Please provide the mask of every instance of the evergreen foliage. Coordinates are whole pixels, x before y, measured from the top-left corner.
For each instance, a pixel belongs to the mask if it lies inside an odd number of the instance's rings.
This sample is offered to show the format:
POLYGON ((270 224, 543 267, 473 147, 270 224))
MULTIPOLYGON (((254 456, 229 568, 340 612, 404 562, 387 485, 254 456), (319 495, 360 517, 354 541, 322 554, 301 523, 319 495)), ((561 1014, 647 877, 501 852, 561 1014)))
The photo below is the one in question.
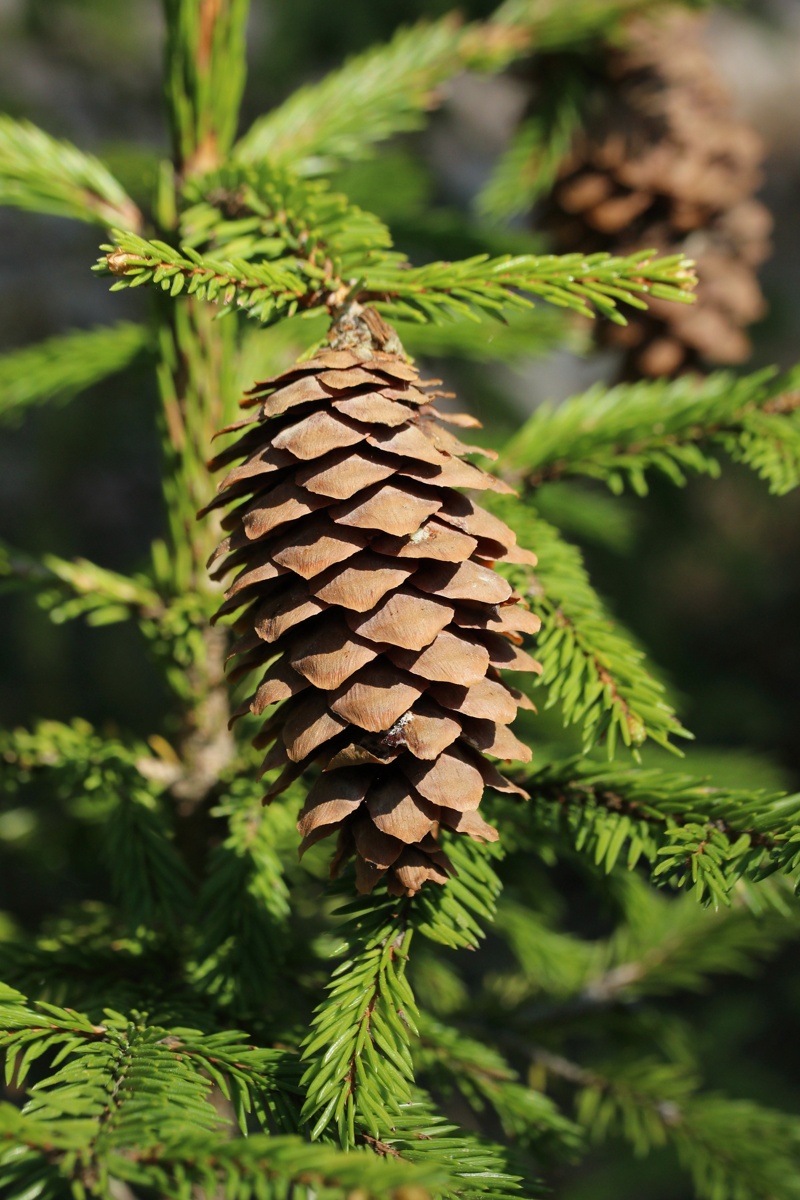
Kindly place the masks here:
POLYGON ((3 116, 0 120, 0 203, 30 210, 75 219, 104 227, 120 225, 126 228, 137 228, 142 220, 136 206, 106 167, 96 158, 63 141, 56 140, 34 125, 3 116))
POLYGON ((658 380, 609 388, 596 387, 556 408, 542 404, 505 449, 512 472, 519 463, 531 487, 573 475, 601 480, 617 495, 629 486, 638 496, 647 494, 647 472, 659 472, 675 484, 682 485, 689 473, 719 475, 718 450, 752 469, 767 483, 771 492, 785 494, 800 483, 800 397, 796 370, 781 376, 769 368, 738 379, 723 371, 699 381, 688 375, 673 381, 658 380))
POLYGON ((123 370, 141 358, 145 358, 150 347, 150 339, 145 328, 132 323, 122 321, 116 325, 89 331, 78 331, 49 339, 36 346, 5 354, 0 360, 0 420, 11 423, 19 420, 26 407, 59 398, 66 399, 123 370))
POLYGON ((434 105, 437 87, 458 72, 465 60, 460 52, 463 32, 455 19, 448 17, 434 23, 422 22, 413 27, 400 30, 389 45, 365 52, 317 84, 303 87, 275 111, 257 119, 236 146, 235 157, 246 163, 264 159, 277 164, 286 164, 305 175, 319 174, 367 155, 374 145, 392 134, 417 128, 423 123, 425 110, 434 105))
POLYGON ((528 211, 536 200, 550 189, 555 181, 560 164, 569 152, 575 135, 580 126, 582 89, 579 75, 565 71, 567 78, 560 78, 558 87, 544 93, 541 98, 542 112, 525 120, 515 133, 478 201, 479 210, 487 217, 496 220, 512 218, 528 211))
POLYGON ((564 540, 553 526, 541 519, 533 508, 505 498, 494 506, 507 514, 524 533, 528 544, 536 544, 539 561, 534 569, 515 568, 514 579, 543 621, 536 651, 542 664, 542 684, 547 690, 546 707, 559 705, 564 723, 582 725, 585 749, 604 739, 609 757, 614 755, 618 740, 635 751, 649 738, 668 749, 674 749, 671 736, 691 737, 680 723, 665 696, 665 689, 645 664, 645 653, 610 617, 590 581, 578 548, 564 540))
MULTIPOLYGON (((253 680, 240 670, 231 699, 225 672, 229 628, 209 622, 220 597, 205 568, 219 528, 194 516, 212 495, 207 461, 213 434, 235 417, 240 390, 319 348, 331 314, 351 299, 376 307, 418 354, 489 362, 541 352, 567 337, 557 309, 624 322, 626 308, 647 308, 648 300, 692 301, 693 265, 680 257, 518 253, 514 234, 473 229, 467 258, 420 263, 394 247, 392 229, 323 177, 375 153, 381 140, 419 127, 463 67, 495 72, 533 48, 582 48, 619 35, 624 16, 657 8, 657 0, 507 0, 488 22, 463 25, 454 16, 404 29, 258 119, 236 142, 244 73, 248 0, 166 0, 166 97, 174 150, 144 215, 100 161, 26 123, 0 117, 0 203, 93 223, 109 231, 96 269, 118 290, 152 285, 154 327, 126 323, 66 334, 0 358, 0 415, 18 421, 35 405, 73 395, 135 364, 156 363, 166 525, 143 568, 130 576, 88 561, 0 546, 0 580, 30 593, 55 621, 134 622, 169 687, 170 717, 144 739, 74 719, 0 731, 4 813, 23 845, 61 838, 106 872, 105 898, 74 903, 33 932, 9 924, 0 945, 0 1031, 8 1098, 0 1107, 0 1191, 11 1200, 225 1196, 238 1200, 506 1200, 538 1197, 596 1141, 622 1137, 637 1155, 672 1145, 701 1200, 790 1200, 800 1192, 800 1125, 796 1117, 707 1088, 690 1027, 663 1007, 664 996, 709 988, 717 977, 748 974, 798 934, 800 796, 717 785, 647 754, 690 737, 658 672, 595 590, 576 539, 622 547, 633 525, 622 491, 644 496, 655 472, 680 486, 690 474, 718 475, 722 451, 782 495, 800 484, 800 413, 797 370, 594 387, 558 406, 542 405, 500 450, 495 472, 521 492, 492 498, 491 507, 539 557, 536 566, 499 565, 543 624, 534 646, 543 671, 530 693, 547 715, 520 721, 534 761, 509 768, 531 799, 501 794, 490 807, 502 840, 489 845, 442 833, 453 877, 398 899, 383 886, 355 900, 352 868, 331 886, 319 847, 298 861, 296 823, 310 780, 298 777, 278 802, 263 808, 249 715, 233 733, 228 721, 253 680), (601 924, 572 920, 559 892, 569 874, 601 924), (606 483, 612 497, 573 482, 606 483)), ((483 194, 483 213, 499 219, 520 212, 549 180, 582 116, 573 92, 524 124, 483 194), (536 151, 536 172, 521 180, 519 166, 536 151)))
POLYGON ((580 850, 609 872, 622 859, 631 870, 642 858, 650 862, 655 882, 696 890, 699 898, 710 897, 717 903, 726 903, 740 878, 764 879, 778 870, 794 876, 798 863, 796 847, 800 833, 796 820, 800 798, 710 787, 704 781, 655 769, 598 771, 594 762, 571 762, 567 764, 552 763, 528 781, 544 831, 554 820, 580 850))
POLYGON ((552 303, 591 317, 595 311, 622 325, 626 321, 616 306, 621 302, 639 308, 647 307, 640 294, 688 303, 694 280, 688 262, 679 256, 654 259, 651 251, 639 252, 625 259, 602 255, 474 257, 459 263, 441 262, 412 268, 402 255, 377 256, 365 264, 359 277, 347 279, 303 256, 281 253, 281 239, 274 239, 279 255, 261 257, 256 264, 246 258, 219 259, 202 255, 188 246, 180 251, 160 241, 146 241, 134 234, 117 231, 115 244, 100 247, 107 252, 98 262, 97 270, 117 276, 111 291, 153 283, 174 297, 182 293, 241 310, 265 324, 326 303, 326 298, 344 286, 352 298, 371 303, 391 317, 408 320, 434 321, 481 312, 500 317, 505 306, 524 307, 530 302, 520 292, 538 296, 552 303))

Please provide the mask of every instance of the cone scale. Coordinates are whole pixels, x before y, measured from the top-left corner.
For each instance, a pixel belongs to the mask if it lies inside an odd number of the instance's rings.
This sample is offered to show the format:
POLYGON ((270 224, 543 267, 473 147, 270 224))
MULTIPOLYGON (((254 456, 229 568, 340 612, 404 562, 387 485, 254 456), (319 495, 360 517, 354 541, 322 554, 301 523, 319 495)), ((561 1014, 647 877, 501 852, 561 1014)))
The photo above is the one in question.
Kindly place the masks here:
POLYGON ((452 869, 438 842, 442 827, 484 842, 499 837, 478 811, 485 788, 526 795, 500 773, 492 759, 529 761, 531 752, 508 729, 520 707, 532 707, 525 697, 502 681, 501 670, 539 671, 539 665, 520 647, 523 634, 536 632, 539 622, 493 567, 494 562, 536 563, 509 528, 464 493, 508 487, 466 458, 483 450, 463 443, 447 426, 478 426, 472 417, 436 411, 437 381, 422 382, 393 331, 375 311, 353 304, 333 324, 328 349, 251 389, 242 404, 256 412, 227 431, 239 436, 209 464, 229 468, 210 507, 231 506, 222 526, 228 533, 209 563, 215 579, 229 577, 220 615, 235 613, 232 680, 263 669, 261 681, 233 718, 249 713, 266 718, 254 744, 266 751, 261 773, 281 768, 264 801, 269 802, 310 767, 317 770, 298 823, 302 851, 324 837, 339 834, 332 875, 354 855, 358 891, 369 892, 382 877, 394 895, 414 895, 426 881, 444 883, 452 869))

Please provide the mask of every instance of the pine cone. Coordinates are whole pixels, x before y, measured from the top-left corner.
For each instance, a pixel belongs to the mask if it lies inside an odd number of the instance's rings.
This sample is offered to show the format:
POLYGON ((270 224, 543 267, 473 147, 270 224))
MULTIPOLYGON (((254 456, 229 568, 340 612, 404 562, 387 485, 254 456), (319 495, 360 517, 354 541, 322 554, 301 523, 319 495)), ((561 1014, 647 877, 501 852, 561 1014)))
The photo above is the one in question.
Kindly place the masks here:
POLYGON ((538 671, 539 665, 518 646, 540 623, 492 566, 493 562, 535 563, 535 556, 518 547, 511 529, 455 489, 511 489, 464 457, 482 450, 464 444, 439 422, 466 427, 480 424, 464 414, 439 414, 431 402, 442 395, 404 357, 397 337, 375 311, 354 305, 333 327, 330 348, 251 389, 242 406, 259 406, 258 415, 230 428, 248 430, 210 463, 213 468, 243 458, 222 481, 214 506, 236 504, 222 524, 230 532, 211 559, 216 579, 239 568, 218 615, 244 608, 236 623, 234 679, 268 663, 261 684, 235 716, 280 704, 266 720, 254 744, 269 748, 261 771, 284 768, 264 799, 269 802, 314 763, 321 768, 300 815, 301 851, 337 830, 340 836, 332 874, 354 853, 358 890, 367 893, 386 872, 392 895, 414 895, 427 879, 444 884, 451 867, 437 842, 440 825, 486 842, 499 836, 477 811, 485 787, 526 796, 483 756, 529 761, 531 752, 507 729, 520 707, 533 707, 521 693, 499 681, 499 669, 538 671))
POLYGON ((703 20, 681 13, 630 22, 625 49, 607 52, 588 127, 578 140, 545 209, 544 224, 550 228, 558 251, 629 253, 642 248, 686 255, 696 261, 699 282, 696 305, 687 306, 656 300, 648 302, 648 312, 631 317, 626 328, 603 322, 598 330, 601 342, 628 350, 625 376, 674 374, 707 363, 735 363, 747 358, 751 348, 744 327, 762 317, 766 306, 754 270, 768 254, 772 220, 766 207, 751 197, 761 182, 762 143, 754 131, 734 117, 730 100, 700 39, 703 20))

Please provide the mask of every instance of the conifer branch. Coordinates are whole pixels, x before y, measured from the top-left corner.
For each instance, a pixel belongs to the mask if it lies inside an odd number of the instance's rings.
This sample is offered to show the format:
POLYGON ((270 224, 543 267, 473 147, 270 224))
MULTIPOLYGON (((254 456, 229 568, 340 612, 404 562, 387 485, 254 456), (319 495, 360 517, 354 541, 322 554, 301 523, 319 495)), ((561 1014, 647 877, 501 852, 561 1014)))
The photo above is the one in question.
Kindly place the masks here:
POLYGON ((439 106, 445 95, 444 85, 463 69, 495 72, 535 48, 552 48, 612 32, 630 12, 665 4, 665 0, 606 0, 601 4, 585 5, 566 20, 563 7, 549 2, 532 4, 530 0, 514 0, 500 7, 490 21, 461 26, 452 16, 399 29, 390 42, 364 52, 318 82, 300 89, 279 107, 255 121, 233 150, 239 161, 268 160, 273 163, 287 164, 307 175, 327 173, 344 164, 368 157, 376 144, 394 135, 422 127, 427 112, 439 106))
POLYGON ((0 1105, 0 1143, 11 1147, 0 1156, 0 1181, 17 1197, 33 1187, 42 1200, 61 1200, 68 1186, 72 1195, 108 1197, 110 1185, 118 1195, 127 1185, 175 1200, 194 1200, 199 1195, 256 1195, 262 1200, 283 1200, 288 1194, 300 1200, 347 1200, 357 1194, 365 1200, 432 1200, 447 1177, 436 1164, 415 1166, 396 1161, 382 1161, 365 1149, 344 1154, 326 1146, 312 1146, 296 1137, 254 1134, 246 1138, 168 1131, 132 1146, 114 1143, 104 1146, 99 1180, 96 1168, 85 1170, 81 1121, 41 1123, 21 1115, 11 1104, 0 1105))
POLYGON ((520 1082, 517 1074, 492 1046, 477 1040, 429 1016, 424 1016, 420 1025, 420 1037, 414 1058, 420 1072, 438 1092, 449 1096, 455 1089, 478 1116, 489 1107, 495 1112, 507 1136, 523 1145, 534 1144, 539 1155, 547 1141, 558 1145, 561 1157, 572 1155, 580 1143, 580 1133, 574 1124, 564 1116, 548 1097, 520 1082))
POLYGON ((137 615, 146 620, 157 620, 165 614, 165 603, 152 587, 146 576, 129 577, 109 570, 84 559, 66 560, 51 554, 36 558, 0 543, 0 580, 7 580, 6 585, 30 586, 37 591, 39 604, 49 612, 52 620, 57 623, 85 616, 90 625, 105 625, 137 615))
MULTIPOLYGON (((489 1003, 480 1028, 490 1038, 492 1025, 508 1019, 528 1030, 547 1027, 551 1022, 583 1022, 601 1008, 688 990, 706 990, 713 974, 754 974, 760 959, 775 952, 784 940, 795 936, 797 922, 790 905, 791 886, 780 887, 771 898, 776 906, 756 913, 751 908, 752 893, 737 885, 730 906, 717 909, 698 905, 690 895, 675 897, 657 891, 639 875, 632 873, 616 877, 624 903, 625 918, 610 937, 589 943, 555 928, 524 905, 504 899, 498 914, 497 928, 519 964, 514 971, 494 975, 488 988, 489 1003)), ((768 884, 761 884, 760 892, 771 890, 768 884)), ((523 835, 522 848, 530 844, 523 835)))
POLYGON ((580 760, 567 760, 544 768, 527 779, 533 802, 525 811, 534 828, 567 837, 574 847, 608 872, 620 861, 631 869, 641 860, 650 864, 654 882, 694 890, 698 899, 727 904, 739 879, 758 881, 777 871, 794 876, 800 864, 800 797, 712 787, 700 780, 655 769, 599 769, 597 764, 580 760))
MULTIPOLYGON (((679 991, 706 990, 713 974, 754 974, 760 959, 773 954, 783 941, 795 937, 797 922, 792 909, 754 914, 748 905, 749 897, 742 889, 733 890, 731 906, 716 910, 698 906, 687 896, 674 899, 656 891, 634 874, 628 875, 629 893, 626 904, 627 919, 607 941, 593 945, 591 959, 577 999, 594 1004, 622 1003, 647 996, 662 996, 679 991)), ((787 897, 777 894, 774 900, 783 902, 791 897, 791 888, 786 888, 787 897)))
POLYGON ((539 562, 535 568, 514 568, 513 579, 543 622, 537 639, 536 652, 542 666, 541 686, 547 689, 546 708, 558 704, 565 724, 581 724, 586 748, 605 739, 609 757, 613 757, 618 738, 635 752, 648 738, 673 751, 672 737, 690 737, 666 700, 664 686, 648 672, 643 654, 630 635, 612 620, 590 582, 578 548, 564 541, 555 529, 519 501, 503 498, 492 505, 516 530, 522 544, 535 546, 539 562))
POLYGON ((388 897, 365 912, 363 904, 353 920, 352 955, 334 970, 327 999, 317 1008, 309 1034, 303 1044, 303 1060, 309 1064, 301 1082, 307 1093, 301 1117, 311 1123, 311 1138, 317 1138, 330 1125, 337 1131, 342 1148, 355 1145, 356 1131, 362 1128, 376 1140, 390 1126, 400 1104, 409 1103, 414 1075, 409 1049, 410 1036, 417 1033, 415 1002, 404 973, 412 931, 407 922, 408 902, 397 902, 388 897))
MULTIPOLYGON (((457 263, 439 262, 411 268, 403 255, 381 251, 386 242, 380 227, 368 221, 378 253, 370 253, 372 246, 357 261, 342 259, 339 270, 362 268, 359 276, 345 279, 335 273, 331 259, 314 259, 314 245, 304 246, 302 258, 291 252, 285 230, 279 239, 268 239, 261 249, 277 251, 282 256, 271 259, 259 255, 257 263, 236 257, 220 260, 202 255, 187 245, 180 251, 160 241, 147 242, 136 236, 115 231, 116 246, 107 245, 94 270, 117 277, 111 291, 151 283, 176 296, 183 292, 231 308, 238 308, 266 323, 311 307, 340 303, 345 289, 351 297, 372 304, 393 317, 427 323, 488 314, 502 319, 504 308, 529 308, 531 303, 522 293, 538 296, 554 305, 592 316, 597 312, 619 323, 626 323, 617 306, 622 303, 646 309, 642 294, 689 303, 695 280, 689 261, 677 256, 658 259, 648 250, 621 259, 602 254, 587 256, 503 256, 494 260, 483 254, 457 263)), ((248 238, 237 247, 249 255, 259 248, 248 238)), ((207 219, 213 208, 204 210, 202 238, 214 229, 207 219)))
POLYGON ((504 221, 529 211, 540 196, 549 191, 580 127, 582 115, 583 86, 576 72, 570 74, 567 66, 560 64, 557 81, 549 78, 537 105, 536 114, 521 122, 508 144, 487 183, 477 199, 477 207, 480 214, 495 221, 504 221))
MULTIPOLYGON (((286 1052, 255 1047, 238 1030, 207 1034, 192 1028, 168 1029, 109 1011, 99 1025, 80 1013, 47 1004, 29 1005, 23 995, 0 984, 0 1046, 6 1050, 6 1078, 21 1087, 34 1063, 55 1053, 48 1076, 32 1086, 21 1120, 16 1109, 0 1111, 0 1137, 15 1138, 16 1149, 49 1151, 43 1162, 35 1156, 21 1156, 24 1169, 31 1173, 48 1162, 58 1165, 60 1177, 89 1187, 92 1194, 106 1195, 110 1179, 122 1179, 182 1196, 195 1195, 192 1186, 220 1177, 254 1179, 257 1170, 275 1179, 276 1197, 295 1179, 298 1186, 327 1183, 333 1190, 380 1179, 387 1189, 398 1183, 437 1183, 447 1178, 440 1169, 419 1170, 380 1162, 360 1154, 346 1160, 328 1148, 311 1147, 297 1138, 254 1139, 253 1152, 223 1132, 223 1118, 212 1101, 215 1087, 229 1101, 243 1134, 251 1113, 262 1128, 272 1119, 276 1095, 284 1088, 281 1072, 286 1052), (338 1184, 334 1176, 341 1167, 344 1175, 338 1184)), ((0 1182, 19 1185, 20 1155, 0 1154, 0 1182)))
POLYGON ((203 257, 187 247, 185 254, 160 241, 150 242, 116 230, 116 245, 101 246, 105 253, 93 269, 117 277, 111 291, 153 283, 174 297, 183 292, 227 308, 236 307, 265 323, 294 314, 303 302, 309 307, 324 279, 324 274, 305 263, 283 260, 277 263, 236 261, 220 261, 203 257))
POLYGON ((302 1081, 308 1090, 302 1115, 313 1123, 312 1137, 317 1137, 330 1125, 336 1129, 342 1145, 353 1144, 357 1131, 381 1139, 397 1118, 401 1106, 410 1102, 414 1079, 410 1037, 417 1034, 417 1009, 405 975, 409 943, 415 930, 435 942, 454 948, 474 947, 484 935, 479 919, 492 920, 500 883, 489 862, 485 848, 463 839, 449 839, 446 848, 457 873, 444 888, 426 889, 409 900, 373 896, 348 903, 340 911, 347 921, 343 931, 351 946, 351 957, 334 970, 327 999, 318 1007, 309 1035, 304 1043, 303 1060, 310 1063, 302 1081))
POLYGON ((141 213, 117 181, 99 160, 65 141, 59 141, 32 124, 0 114, 0 204, 74 219, 110 228, 117 227, 132 231, 140 230, 143 223, 141 213))
POLYGON ((588 1070, 541 1049, 535 1053, 535 1061, 550 1074, 578 1087, 577 1117, 597 1142, 618 1133, 628 1140, 639 1155, 668 1142, 675 1147, 682 1165, 691 1174, 697 1196, 704 1200, 730 1196, 740 1200, 788 1200, 797 1196, 797 1180, 800 1161, 800 1125, 796 1118, 747 1102, 699 1092, 696 1078, 681 1065, 649 1059, 627 1067, 604 1067, 588 1070))
POLYGON ((250 1045, 246 1034, 236 1030, 209 1032, 183 1027, 171 1030, 148 1022, 137 1013, 130 1019, 108 1010, 103 1021, 97 1024, 81 1013, 42 1002, 30 1004, 21 993, 0 984, 0 1045, 5 1051, 5 1077, 21 1089, 34 1062, 57 1047, 60 1053, 53 1067, 72 1057, 96 1056, 83 1073, 70 1070, 55 1073, 33 1085, 26 1111, 46 1118, 66 1115, 72 1106, 93 1109, 92 1101, 81 1094, 84 1088, 94 1089, 93 1072, 98 1087, 104 1087, 100 1075, 114 1070, 115 1049, 155 1046, 152 1072, 161 1079, 156 1093, 160 1104, 170 1104, 170 1067, 158 1064, 179 1063, 189 1087, 189 1120, 196 1116, 201 1129, 216 1130, 221 1119, 208 1101, 215 1085, 232 1104, 239 1127, 246 1133, 248 1115, 257 1110, 262 1097, 270 1088, 283 1086, 282 1069, 287 1052, 250 1045), (105 1061, 96 1061, 99 1046, 105 1046, 111 1056, 105 1061))
POLYGON ((185 184, 182 195, 188 206, 181 216, 182 243, 205 254, 220 255, 240 261, 275 261, 283 258, 309 264, 336 281, 357 278, 374 257, 384 258, 392 243, 391 232, 378 218, 350 203, 344 195, 331 191, 326 181, 302 179, 283 166, 267 163, 227 165, 185 184))
POLYGON ((526 296, 536 296, 558 307, 567 308, 591 317, 598 313, 621 325, 627 322, 617 306, 622 302, 638 309, 647 309, 642 295, 688 303, 696 280, 689 261, 679 255, 654 259, 654 251, 641 251, 622 259, 603 254, 551 256, 518 255, 496 258, 480 255, 455 263, 430 263, 422 267, 408 268, 402 264, 378 266, 365 272, 363 294, 383 312, 409 320, 433 321, 479 312, 499 316, 505 306, 523 307, 530 303, 526 296))
POLYGON ((772 493, 783 494, 800 484, 800 376, 796 370, 781 377, 769 368, 738 379, 727 372, 717 372, 700 380, 688 375, 673 381, 659 380, 623 385, 609 389, 599 385, 557 407, 541 405, 505 449, 510 476, 524 478, 528 487, 570 476, 586 476, 604 481, 615 494, 629 486, 640 496, 647 492, 647 473, 655 470, 681 486, 689 473, 719 475, 718 451, 750 467, 767 482, 772 493))
POLYGON ((167 60, 166 95, 177 165, 186 176, 213 168, 228 151, 235 137, 246 71, 245 41, 250 0, 164 0, 167 29, 167 60))
POLYGON ((151 337, 146 327, 121 321, 117 325, 84 331, 74 331, 4 355, 0 359, 0 421, 18 421, 27 408, 56 398, 66 399, 125 369, 147 354, 151 347, 151 337))
POLYGON ((530 1200, 543 1194, 541 1187, 530 1181, 522 1179, 510 1162, 510 1154, 506 1149, 476 1135, 466 1133, 436 1113, 426 1098, 415 1098, 413 1102, 402 1106, 391 1127, 380 1139, 366 1139, 376 1153, 388 1160, 397 1158, 422 1166, 438 1167, 445 1170, 449 1177, 446 1185, 437 1194, 437 1200, 530 1200))
POLYGON ((196 978, 199 985, 220 1003, 252 1007, 263 1005, 265 996, 276 993, 276 967, 285 959, 290 902, 284 867, 296 843, 296 809, 283 804, 264 808, 252 786, 241 780, 229 786, 226 798, 211 815, 228 818, 228 836, 213 853, 198 901, 200 940, 196 978))
MULTIPOLYGON (((186 986, 183 965, 175 952, 175 940, 163 931, 141 927, 134 932, 128 919, 113 906, 92 902, 35 935, 25 934, 0 943, 0 977, 26 994, 34 994, 55 1004, 84 1010, 95 1023, 102 1023, 105 1007, 121 1012, 146 1011, 154 1023, 172 1027, 205 1026, 209 1013, 208 998, 198 996, 186 986)), ((84 807, 94 813, 102 806, 90 795, 84 807)))
POLYGON ((397 32, 389 44, 368 50, 316 84, 302 88, 276 110, 256 120, 234 149, 235 157, 244 162, 265 159, 277 164, 288 164, 306 174, 319 174, 332 170, 336 165, 368 156, 373 145, 395 133, 420 128, 426 111, 438 102, 437 89, 463 67, 460 49, 463 32, 451 16, 434 23, 424 22, 397 32))
POLYGON ((368 1150, 355 1149, 345 1153, 324 1145, 311 1145, 295 1137, 270 1137, 257 1133, 246 1138, 212 1140, 193 1136, 166 1139, 138 1152, 114 1155, 110 1165, 116 1176, 135 1185, 152 1187, 176 1200, 193 1200, 198 1194, 217 1195, 224 1186, 232 1194, 264 1196, 265 1200, 283 1200, 287 1196, 301 1200, 350 1200, 354 1195, 369 1200, 427 1200, 439 1195, 445 1175, 438 1163, 416 1165, 379 1159, 368 1150))
POLYGON ((42 721, 31 731, 20 729, 0 733, 0 748, 7 791, 15 791, 41 772, 48 772, 55 795, 67 800, 78 793, 84 797, 84 814, 104 815, 103 834, 114 893, 131 926, 163 924, 174 934, 191 906, 187 871, 175 849, 170 824, 158 798, 165 784, 157 760, 145 748, 98 736, 87 722, 76 720, 70 726, 54 721, 42 721))

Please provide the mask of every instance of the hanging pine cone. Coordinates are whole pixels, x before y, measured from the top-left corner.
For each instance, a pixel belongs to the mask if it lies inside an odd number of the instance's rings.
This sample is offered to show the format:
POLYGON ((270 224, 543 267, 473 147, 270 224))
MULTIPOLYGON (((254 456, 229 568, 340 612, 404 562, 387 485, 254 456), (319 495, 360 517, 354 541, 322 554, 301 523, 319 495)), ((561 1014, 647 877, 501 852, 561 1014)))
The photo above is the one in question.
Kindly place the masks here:
POLYGON ((440 825, 486 842, 499 835, 477 812, 485 787, 525 795, 483 756, 528 761, 531 753, 507 728, 527 698, 499 680, 499 669, 538 670, 538 664, 519 647, 522 632, 535 632, 540 623, 492 566, 493 562, 536 563, 507 526, 455 489, 510 489, 464 457, 481 449, 464 444, 441 425, 478 426, 467 415, 438 413, 431 401, 441 396, 404 357, 397 337, 375 311, 355 305, 333 326, 329 348, 252 389, 242 405, 258 407, 258 415, 231 428, 248 430, 210 463, 213 468, 243 459, 223 480, 212 506, 236 504, 222 524, 229 532, 212 559, 215 579, 238 567, 219 614, 237 611, 234 679, 268 664, 261 683, 235 716, 272 710, 254 743, 269 750, 261 771, 283 768, 264 800, 271 800, 314 763, 320 768, 300 816, 301 851, 337 830, 340 838, 331 873, 355 854, 357 888, 368 893, 387 872, 390 893, 413 895, 428 880, 444 883, 451 868, 437 841, 440 825))
POLYGON ((755 269, 769 253, 770 215, 764 205, 752 198, 761 181, 762 144, 753 130, 733 116, 731 101, 701 40, 703 20, 681 13, 630 22, 625 48, 608 50, 584 133, 579 137, 545 208, 544 221, 554 235, 556 251, 628 253, 644 247, 695 259, 699 281, 696 304, 690 307, 650 299, 647 313, 632 316, 626 328, 602 322, 600 341, 627 350, 625 377, 670 375, 705 364, 729 364, 745 360, 751 351, 745 327, 763 316, 765 306, 755 269))

